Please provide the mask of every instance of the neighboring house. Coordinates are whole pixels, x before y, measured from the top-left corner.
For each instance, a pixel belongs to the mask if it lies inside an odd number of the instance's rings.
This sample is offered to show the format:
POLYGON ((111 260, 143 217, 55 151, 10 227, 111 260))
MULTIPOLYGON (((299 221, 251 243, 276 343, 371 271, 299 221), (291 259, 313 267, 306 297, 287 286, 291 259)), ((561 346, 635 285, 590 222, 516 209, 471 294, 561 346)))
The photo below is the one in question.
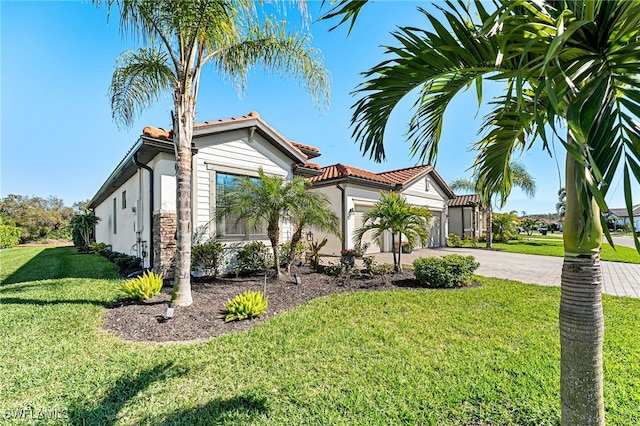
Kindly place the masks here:
MULTIPOLYGON (((614 208, 609 210, 608 214, 613 215, 617 218, 616 225, 618 227, 620 227, 627 223, 630 223, 630 218, 626 208, 614 208)), ((640 231, 640 204, 633 206, 634 226, 634 231, 640 231)))
MULTIPOLYGON (((111 244, 113 250, 143 257, 144 266, 171 275, 173 258, 175 254, 176 201, 175 157, 171 131, 146 126, 142 135, 91 200, 89 206, 101 220, 96 227, 96 241, 111 244)), ((320 155, 316 148, 289 141, 264 122, 257 113, 253 112, 244 117, 201 123, 194 125, 193 148, 192 206, 194 231, 202 231, 222 242, 268 241, 266 229, 248 229, 243 221, 236 225, 234 217, 216 218, 216 203, 234 182, 236 176, 257 177, 259 167, 269 174, 291 179, 294 175, 312 177, 322 174, 319 166, 307 161, 320 155)), ((289 224, 282 224, 282 240, 289 239, 291 230, 289 224)))
POLYGON ((465 195, 457 196, 449 201, 448 208, 449 212, 448 217, 449 229, 449 233, 457 235, 463 238, 466 236, 471 237, 482 238, 486 236, 488 215, 485 206, 481 203, 479 194, 465 195))
MULTIPOLYGON (((448 201, 454 197, 453 191, 431 165, 425 165, 379 173, 375 173, 342 164, 336 164, 321 168, 322 174, 311 178, 312 189, 325 193, 329 197, 334 211, 341 222, 344 239, 341 240, 334 236, 327 236, 328 242, 322 251, 325 254, 339 254, 342 249, 355 249, 353 237, 355 231, 363 225, 364 214, 378 201, 381 191, 396 191, 405 196, 409 204, 429 208, 433 214, 428 247, 446 246, 448 201)), ((392 250, 391 233, 386 233, 380 240, 374 241, 369 232, 363 237, 363 243, 369 243, 368 252, 388 252, 392 250)), ((319 236, 315 239, 323 239, 319 236)))

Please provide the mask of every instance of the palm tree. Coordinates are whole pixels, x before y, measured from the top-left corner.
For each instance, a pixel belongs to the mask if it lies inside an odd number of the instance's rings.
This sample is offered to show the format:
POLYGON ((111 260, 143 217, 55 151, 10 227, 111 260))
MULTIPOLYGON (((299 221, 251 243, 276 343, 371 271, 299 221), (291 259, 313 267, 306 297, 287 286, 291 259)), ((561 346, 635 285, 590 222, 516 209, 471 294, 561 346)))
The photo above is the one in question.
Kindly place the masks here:
POLYGON ((258 172, 260 178, 254 178, 243 176, 236 178, 234 187, 225 196, 223 204, 217 211, 218 217, 230 214, 236 218, 236 224, 245 219, 247 228, 254 228, 266 224, 268 237, 272 247, 277 277, 281 276, 279 247, 280 239, 280 223, 282 219, 290 219, 295 211, 299 210, 299 205, 306 203, 305 198, 310 195, 307 189, 308 181, 300 177, 294 177, 291 181, 279 176, 266 175, 261 167, 258 172))
POLYGON ((302 238, 303 229, 312 228, 321 231, 325 231, 341 237, 340 224, 338 217, 330 208, 330 201, 325 194, 315 191, 309 191, 310 184, 307 182, 305 186, 296 186, 297 190, 302 191, 296 196, 297 200, 289 213, 290 218, 293 229, 287 267, 287 273, 289 273, 295 257, 295 248, 302 238))
MULTIPOLYGON (((600 260, 603 227, 601 211, 607 211, 605 195, 616 171, 622 168, 627 210, 632 213, 631 179, 640 180, 640 127, 636 124, 640 115, 640 101, 637 95, 640 88, 640 2, 622 0, 526 1, 495 0, 495 12, 488 12, 480 0, 473 6, 449 2, 442 9, 444 19, 420 9, 434 29, 400 28, 394 34, 400 46, 388 48, 388 59, 364 73, 366 80, 360 87, 353 117, 354 135, 363 150, 379 160, 384 159, 383 136, 388 117, 399 101, 416 88, 422 91, 410 124, 408 134, 415 155, 432 160, 437 152, 445 110, 457 93, 475 83, 480 102, 483 79, 505 83, 505 92, 491 102, 492 108, 482 124, 484 137, 473 146, 478 150, 475 173, 485 182, 484 189, 497 189, 501 200, 508 195, 513 183, 506 171, 514 152, 530 149, 537 140, 550 152, 549 131, 560 139, 566 151, 566 209, 563 234, 565 255, 561 284, 560 328, 561 340, 561 387, 562 422, 566 425, 603 425, 604 421, 602 346, 604 329, 601 297, 602 279, 600 260)), ((354 20, 364 3, 344 0, 333 7, 328 16, 343 16, 342 21, 354 20)), ((605 234, 611 244, 609 231, 604 227, 605 234)), ((635 244, 640 252, 640 242, 636 237, 635 244)))
POLYGON ((116 6, 120 14, 121 31, 145 42, 146 46, 133 51, 126 51, 118 58, 110 89, 112 113, 114 119, 121 125, 131 126, 139 113, 157 101, 161 93, 171 93, 173 97, 172 121, 177 170, 177 256, 173 302, 183 307, 192 304, 190 277, 192 152, 191 147, 195 110, 202 70, 207 65, 234 82, 239 90, 244 89, 249 71, 257 65, 262 65, 267 69, 302 81, 311 95, 320 104, 328 99, 328 74, 321 64, 319 52, 310 47, 309 36, 286 32, 285 21, 280 22, 256 9, 256 3, 251 1, 197 0, 182 1, 168 0, 107 0, 109 10, 116 6))
POLYGON ((557 213, 563 217, 564 217, 566 210, 566 192, 565 188, 560 188, 558 191, 558 201, 556 204, 556 209, 557 213))
POLYGON ((403 196, 395 192, 386 192, 382 191, 378 202, 363 215, 363 226, 354 233, 355 246, 360 247, 365 233, 371 231, 373 239, 378 239, 387 231, 391 231, 392 239, 394 266, 396 272, 402 271, 401 257, 402 249, 402 236, 405 235, 410 246, 415 246, 418 240, 424 245, 428 243, 429 235, 429 223, 433 214, 426 208, 409 205, 403 196), (398 235, 397 254, 395 240, 398 235))
MULTIPOLYGON (((492 225, 493 221, 492 206, 492 198, 499 192, 499 188, 487 191, 483 190, 483 181, 474 175, 473 179, 458 179, 453 181, 450 185, 452 189, 456 190, 477 191, 486 195, 482 201, 487 209, 487 225, 486 248, 492 248, 493 232, 492 225)), ((519 187, 525 194, 531 198, 535 196, 536 188, 535 179, 530 175, 521 162, 512 160, 509 165, 508 169, 514 186, 519 187)), ((501 208, 504 204, 502 202, 501 208)))

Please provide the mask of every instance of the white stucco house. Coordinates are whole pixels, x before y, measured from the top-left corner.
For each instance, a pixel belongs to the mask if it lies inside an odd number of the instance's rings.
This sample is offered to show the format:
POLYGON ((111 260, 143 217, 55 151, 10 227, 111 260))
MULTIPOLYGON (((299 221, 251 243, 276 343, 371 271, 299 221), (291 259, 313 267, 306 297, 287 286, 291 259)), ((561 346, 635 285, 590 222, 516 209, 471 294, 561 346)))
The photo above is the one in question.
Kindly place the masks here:
MULTIPOLYGON (((321 168, 322 175, 311 177, 312 190, 320 191, 327 195, 331 201, 332 207, 340 220, 342 227, 342 234, 346 237, 341 240, 333 236, 328 236, 328 242, 321 253, 337 255, 342 249, 355 249, 354 232, 362 226, 364 213, 372 207, 379 199, 381 191, 394 191, 404 195, 409 204, 429 208, 433 214, 430 231, 429 247, 445 246, 448 232, 448 202, 455 197, 452 190, 432 165, 424 165, 377 173, 342 164, 337 164, 321 168)), ((373 240, 368 232, 364 237, 363 243, 369 243, 367 253, 392 251, 391 233, 386 234, 378 241, 373 240)))
MULTIPOLYGON (((143 266, 171 275, 171 263, 175 252, 176 204, 175 158, 171 131, 146 126, 141 136, 90 201, 90 207, 101 220, 96 226, 95 235, 96 241, 110 244, 113 250, 139 256, 143 259, 143 266)), ((321 174, 320 167, 307 161, 319 155, 317 148, 289 141, 266 123, 256 112, 246 116, 196 124, 194 128, 193 143, 192 205, 194 229, 202 229, 222 242, 267 241, 266 229, 248 229, 242 221, 236 227, 234 218, 216 219, 215 211, 216 201, 232 184, 236 176, 258 176, 258 169, 262 168, 266 173, 290 179, 295 175, 309 177, 321 174)), ((281 230, 283 242, 289 238, 290 229, 285 222, 281 230)))
MULTIPOLYGON (((410 204, 427 207, 433 212, 429 247, 446 246, 448 204, 455 194, 430 164, 380 173, 375 173, 342 164, 323 167, 308 161, 321 155, 317 148, 288 140, 263 120, 255 111, 246 116, 195 124, 193 137, 192 210, 194 231, 227 244, 263 240, 269 246, 266 229, 248 229, 242 221, 237 224, 234 217, 216 218, 216 205, 238 176, 257 177, 260 167, 268 174, 290 179, 297 175, 310 179, 313 190, 325 192, 342 224, 343 239, 330 235, 323 254, 339 254, 343 248, 354 248, 353 234, 363 223, 363 215, 379 198, 381 191, 397 191, 404 195, 410 204)), ((93 197, 89 206, 101 220, 95 230, 96 241, 111 245, 113 250, 142 257, 144 266, 171 277, 175 253, 176 205, 175 156, 171 131, 148 126, 133 146, 93 197)), ((391 235, 370 242, 369 252, 391 250, 391 235)), ((288 241, 292 235, 290 225, 284 221, 281 225, 281 241, 288 241)), ((316 238, 321 239, 325 236, 318 231, 316 238)))

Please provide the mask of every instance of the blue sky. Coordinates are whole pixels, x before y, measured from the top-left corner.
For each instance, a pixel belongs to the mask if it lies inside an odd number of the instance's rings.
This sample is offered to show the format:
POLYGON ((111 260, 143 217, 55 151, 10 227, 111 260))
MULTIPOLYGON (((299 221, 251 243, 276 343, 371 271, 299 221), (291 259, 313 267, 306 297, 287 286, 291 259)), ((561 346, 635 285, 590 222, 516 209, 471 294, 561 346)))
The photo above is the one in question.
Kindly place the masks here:
MULTIPOLYGON (((119 129, 111 118, 108 90, 116 59, 121 52, 135 47, 131 40, 120 37, 116 15, 107 23, 106 11, 86 2, 21 2, 1 1, 0 5, 1 23, 1 197, 11 193, 46 197, 52 195, 62 198, 67 205, 92 197, 138 137, 145 125, 170 128, 171 99, 165 97, 140 117, 131 129, 119 129)), ((332 23, 312 22, 313 45, 323 52, 325 66, 332 74, 331 105, 326 112, 318 111, 304 90, 295 83, 256 71, 250 75, 246 92, 239 97, 231 84, 219 78, 208 68, 199 93, 196 122, 244 115, 254 111, 287 138, 320 148, 322 156, 316 160, 322 165, 342 163, 377 172, 416 165, 404 136, 411 112, 412 99, 406 99, 394 112, 386 134, 387 163, 377 164, 362 156, 351 138, 351 106, 356 99, 350 94, 362 80, 361 74, 384 59, 382 45, 394 44, 390 32, 400 25, 426 26, 426 21, 415 7, 432 8, 428 2, 378 1, 364 9, 351 35, 347 37, 345 28, 329 33, 332 23)), ((447 181, 470 176, 469 168, 475 157, 469 145, 478 139, 477 132, 482 111, 478 114, 475 93, 465 93, 455 100, 447 115, 436 168, 447 181)), ((534 199, 530 199, 515 189, 503 210, 536 213, 554 213, 559 181, 556 158, 552 158, 537 145, 520 158, 537 182, 539 191, 534 199)), ((611 207, 624 207, 622 181, 616 176, 608 197, 611 207)), ((320 2, 310 2, 309 7, 313 20, 319 16, 320 2)), ((563 170, 564 150, 558 145, 558 165, 563 170)), ((635 200, 640 196, 636 183, 635 200)))

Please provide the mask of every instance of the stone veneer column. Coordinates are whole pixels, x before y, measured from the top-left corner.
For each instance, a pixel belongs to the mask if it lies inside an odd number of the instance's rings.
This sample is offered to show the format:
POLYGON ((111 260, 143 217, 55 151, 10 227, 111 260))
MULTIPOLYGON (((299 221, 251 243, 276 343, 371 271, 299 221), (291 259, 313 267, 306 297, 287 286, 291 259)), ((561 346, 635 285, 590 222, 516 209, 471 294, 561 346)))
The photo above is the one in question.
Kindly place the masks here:
POLYGON ((153 268, 156 273, 163 273, 165 279, 170 279, 174 277, 175 260, 176 250, 176 244, 175 235, 177 227, 177 217, 176 213, 161 213, 154 215, 153 233, 154 235, 154 263, 153 268))

